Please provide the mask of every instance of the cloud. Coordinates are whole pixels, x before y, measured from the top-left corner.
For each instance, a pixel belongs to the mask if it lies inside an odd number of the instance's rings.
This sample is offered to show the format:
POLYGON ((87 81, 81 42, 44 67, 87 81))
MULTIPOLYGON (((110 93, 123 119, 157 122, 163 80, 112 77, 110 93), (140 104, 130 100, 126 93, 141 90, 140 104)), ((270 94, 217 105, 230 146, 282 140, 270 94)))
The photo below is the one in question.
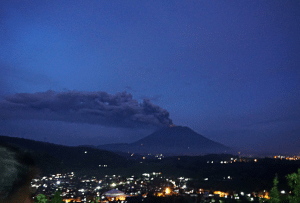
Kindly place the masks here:
POLYGON ((131 94, 124 92, 113 95, 106 92, 87 92, 73 91, 57 92, 49 90, 45 92, 29 93, 19 93, 12 95, 5 96, 3 100, 0 103, 0 116, 2 120, 15 119, 53 120, 80 123, 84 123, 116 127, 125 127, 129 128, 144 127, 162 127, 171 125, 172 121, 169 117, 169 112, 158 106, 152 104, 149 100, 145 99, 140 103, 133 99, 131 94))

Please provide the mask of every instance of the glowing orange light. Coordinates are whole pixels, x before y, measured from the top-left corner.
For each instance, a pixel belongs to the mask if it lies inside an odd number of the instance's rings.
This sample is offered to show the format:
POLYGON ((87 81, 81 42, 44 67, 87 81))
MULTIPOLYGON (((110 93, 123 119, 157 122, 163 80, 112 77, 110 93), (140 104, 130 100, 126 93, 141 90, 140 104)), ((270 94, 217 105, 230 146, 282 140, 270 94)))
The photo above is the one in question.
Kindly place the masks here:
POLYGON ((159 197, 162 196, 162 193, 157 193, 156 197, 157 196, 159 197))
POLYGON ((221 197, 228 196, 228 193, 227 193, 220 191, 214 191, 214 194, 217 194, 221 197))
POLYGON ((167 195, 171 193, 171 192, 170 188, 166 188, 165 192, 167 195))

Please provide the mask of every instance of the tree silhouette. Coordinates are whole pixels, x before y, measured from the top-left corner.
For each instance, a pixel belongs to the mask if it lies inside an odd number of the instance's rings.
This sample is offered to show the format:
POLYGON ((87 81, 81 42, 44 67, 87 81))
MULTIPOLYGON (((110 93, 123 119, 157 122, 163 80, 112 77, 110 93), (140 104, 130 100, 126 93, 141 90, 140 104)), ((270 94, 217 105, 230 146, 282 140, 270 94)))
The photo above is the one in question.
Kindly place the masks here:
POLYGON ((100 197, 98 197, 94 198, 94 200, 90 203, 96 203, 100 201, 100 197))
MULTIPOLYGON (((288 174, 286 177, 288 182, 288 185, 291 187, 292 191, 291 195, 288 196, 289 203, 300 203, 300 168, 299 168, 297 173, 288 174)), ((267 202, 275 203, 279 203, 280 201, 280 195, 278 191, 277 186, 279 182, 277 176, 276 176, 273 182, 274 184, 274 186, 270 192, 270 200, 267 202)))
POLYGON ((57 191, 56 191, 52 200, 51 199, 51 203, 64 203, 62 197, 59 195, 61 195, 61 191, 59 190, 57 191))
POLYGON ((286 176, 288 181, 289 186, 292 188, 292 192, 290 196, 289 197, 289 202, 292 203, 299 203, 300 201, 300 169, 298 169, 298 174, 296 173, 290 174, 286 176))
POLYGON ((41 194, 39 194, 36 198, 35 203, 48 203, 49 202, 45 195, 41 194))
POLYGON ((277 176, 276 176, 273 181, 274 186, 273 187, 270 192, 270 200, 267 202, 274 203, 279 203, 280 201, 280 196, 279 192, 277 188, 277 186, 279 182, 277 176))

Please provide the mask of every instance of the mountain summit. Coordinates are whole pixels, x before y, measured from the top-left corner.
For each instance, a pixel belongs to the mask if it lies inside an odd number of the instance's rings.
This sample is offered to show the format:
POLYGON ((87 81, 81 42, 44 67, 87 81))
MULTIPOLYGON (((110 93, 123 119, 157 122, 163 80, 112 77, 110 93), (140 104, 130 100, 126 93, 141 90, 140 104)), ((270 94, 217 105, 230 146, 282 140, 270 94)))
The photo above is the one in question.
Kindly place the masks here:
POLYGON ((213 141, 195 132, 187 127, 178 126, 174 127, 169 127, 158 130, 146 137, 133 143, 129 144, 119 144, 101 145, 97 147, 99 148, 114 151, 119 151, 136 153, 149 154, 159 154, 182 155, 195 155, 215 153, 233 153, 232 149, 219 143, 213 141))

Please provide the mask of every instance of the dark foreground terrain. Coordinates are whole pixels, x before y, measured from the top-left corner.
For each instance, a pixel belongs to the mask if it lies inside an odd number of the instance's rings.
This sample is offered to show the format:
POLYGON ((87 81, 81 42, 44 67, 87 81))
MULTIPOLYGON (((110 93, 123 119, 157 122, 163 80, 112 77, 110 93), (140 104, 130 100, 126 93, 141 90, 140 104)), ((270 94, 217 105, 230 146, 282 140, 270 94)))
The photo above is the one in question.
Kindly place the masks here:
POLYGON ((158 155, 144 156, 133 154, 126 154, 122 156, 108 151, 85 147, 70 147, 20 138, 15 138, 4 136, 0 136, 0 143, 7 142, 20 147, 31 151, 37 161, 38 166, 44 174, 66 173, 72 171, 78 174, 85 175, 94 175, 100 177, 107 175, 117 174, 124 176, 136 175, 144 173, 160 172, 167 177, 188 177, 192 179, 188 184, 191 186, 215 190, 230 191, 235 191, 244 190, 245 192, 259 190, 271 190, 273 183, 273 179, 277 174, 279 181, 279 189, 288 189, 286 178, 287 174, 295 173, 300 166, 300 160, 293 161, 269 158, 262 158, 258 159, 250 158, 242 158, 235 155, 225 154, 215 154, 200 156, 180 156, 166 157, 158 155))

